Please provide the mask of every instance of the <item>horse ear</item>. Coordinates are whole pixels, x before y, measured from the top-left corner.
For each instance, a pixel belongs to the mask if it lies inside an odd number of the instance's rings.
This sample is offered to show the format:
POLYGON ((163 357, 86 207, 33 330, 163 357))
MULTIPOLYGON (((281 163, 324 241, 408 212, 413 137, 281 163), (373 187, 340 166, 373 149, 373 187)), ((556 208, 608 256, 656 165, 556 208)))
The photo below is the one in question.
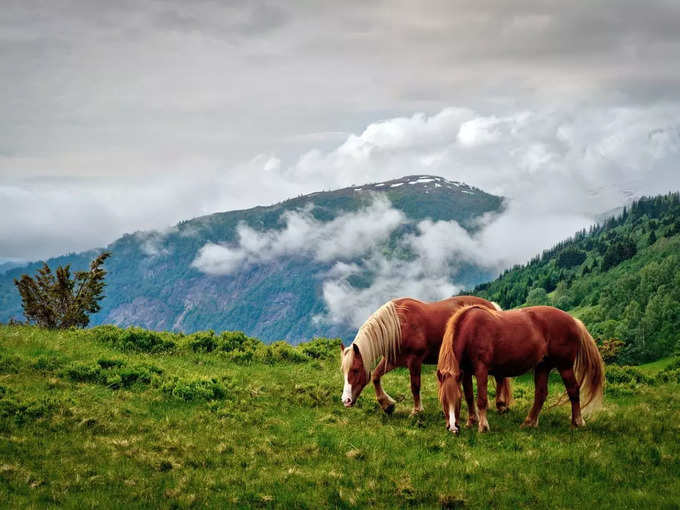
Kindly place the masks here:
POLYGON ((345 347, 344 345, 341 341, 340 343, 341 353, 343 353, 344 355, 345 347))
POLYGON ((361 358, 361 354, 358 347, 354 342, 352 345, 355 355, 359 357, 360 360, 361 358))

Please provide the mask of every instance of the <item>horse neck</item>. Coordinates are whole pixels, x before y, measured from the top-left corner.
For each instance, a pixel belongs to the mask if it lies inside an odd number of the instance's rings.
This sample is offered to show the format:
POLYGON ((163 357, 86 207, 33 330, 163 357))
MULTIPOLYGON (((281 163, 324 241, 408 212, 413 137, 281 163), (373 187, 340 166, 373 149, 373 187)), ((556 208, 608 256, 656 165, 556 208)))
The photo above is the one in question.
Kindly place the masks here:
POLYGON ((380 335, 374 332, 360 330, 354 342, 358 347, 363 359, 364 364, 368 370, 372 369, 381 357, 385 357, 388 361, 395 362, 400 348, 400 335, 396 335, 395 332, 386 333, 382 330, 380 335))

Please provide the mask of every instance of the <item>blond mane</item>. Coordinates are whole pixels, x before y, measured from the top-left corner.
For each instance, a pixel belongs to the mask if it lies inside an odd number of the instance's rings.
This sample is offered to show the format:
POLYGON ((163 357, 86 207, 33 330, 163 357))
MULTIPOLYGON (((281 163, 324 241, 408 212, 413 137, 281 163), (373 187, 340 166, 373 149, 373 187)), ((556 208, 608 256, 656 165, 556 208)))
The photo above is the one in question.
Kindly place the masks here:
MULTIPOLYGON (((353 342, 358 348, 363 360, 364 367, 367 372, 371 370, 383 356, 390 362, 396 362, 402 340, 400 314, 403 308, 395 305, 394 301, 389 301, 376 310, 359 329, 353 342)), ((344 351, 342 362, 342 370, 346 373, 353 362, 354 352, 351 345, 344 351)))

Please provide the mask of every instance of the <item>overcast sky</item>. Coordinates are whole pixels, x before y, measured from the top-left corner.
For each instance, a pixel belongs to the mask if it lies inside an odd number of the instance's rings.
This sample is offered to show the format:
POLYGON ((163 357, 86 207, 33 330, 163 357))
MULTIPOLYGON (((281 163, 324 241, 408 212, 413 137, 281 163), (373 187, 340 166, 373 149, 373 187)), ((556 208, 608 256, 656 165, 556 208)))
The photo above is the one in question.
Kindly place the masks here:
POLYGON ((680 1, 547 2, 542 0, 510 2, 270 2, 164 1, 127 2, 2 0, 0 24, 0 258, 36 259, 107 244, 123 233, 166 226, 197 215, 275 202, 301 193, 419 173, 431 173, 463 181, 513 199, 514 211, 553 218, 570 228, 637 195, 680 189, 680 1))

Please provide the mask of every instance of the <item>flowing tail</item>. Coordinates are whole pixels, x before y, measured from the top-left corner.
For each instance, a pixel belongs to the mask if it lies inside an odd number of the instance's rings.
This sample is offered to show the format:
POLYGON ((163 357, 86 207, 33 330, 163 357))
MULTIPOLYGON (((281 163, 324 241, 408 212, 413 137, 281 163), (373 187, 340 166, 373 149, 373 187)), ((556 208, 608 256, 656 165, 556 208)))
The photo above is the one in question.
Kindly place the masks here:
POLYGON ((602 405, 605 376, 604 362, 594 340, 584 325, 580 320, 576 320, 579 330, 579 343, 574 368, 576 377, 581 390, 582 402, 581 406, 583 414, 590 414, 602 405))
MULTIPOLYGON (((605 369, 603 360, 595 342, 583 323, 579 319, 575 319, 579 330, 579 340, 574 367, 575 376, 579 385, 581 396, 581 410, 585 416, 600 408, 602 404, 605 379, 605 369)), ((552 407, 566 403, 568 401, 568 397, 565 392, 552 407)))

